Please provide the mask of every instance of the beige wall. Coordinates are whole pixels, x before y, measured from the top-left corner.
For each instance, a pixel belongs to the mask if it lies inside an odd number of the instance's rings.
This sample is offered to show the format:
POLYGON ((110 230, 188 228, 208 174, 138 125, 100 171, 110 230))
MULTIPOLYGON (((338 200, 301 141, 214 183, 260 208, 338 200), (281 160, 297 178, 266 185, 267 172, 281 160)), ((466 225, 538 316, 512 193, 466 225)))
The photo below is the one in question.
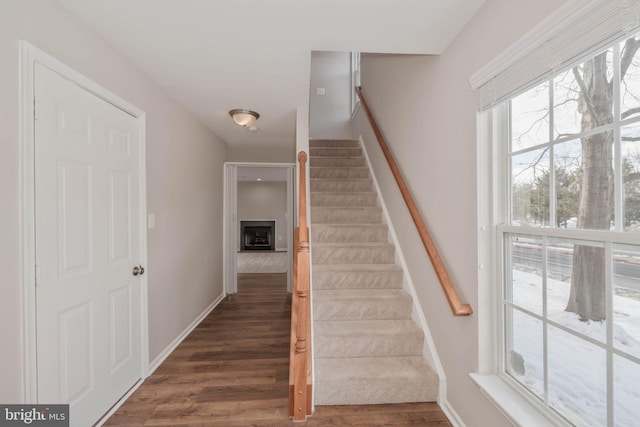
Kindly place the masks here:
MULTIPOLYGON (((287 205, 287 182, 261 182, 238 182, 237 199, 238 228, 241 220, 276 220, 276 249, 281 250, 286 250, 288 241, 287 232, 289 225, 286 217, 287 205)), ((240 235, 239 229, 237 234, 240 235)))
MULTIPOLYGON (((362 84, 364 92, 396 158, 463 300, 478 309, 478 284, 476 199, 476 100, 468 85, 470 76, 563 3, 555 0, 542 0, 534 2, 510 0, 488 0, 452 44, 439 57, 365 55, 362 60, 362 84)), ((448 386, 447 399, 468 427, 503 426, 511 425, 480 391, 468 374, 476 371, 478 360, 478 328, 477 313, 470 317, 453 317, 400 196, 370 130, 355 123, 354 132, 356 137, 362 133, 395 228, 446 375, 448 386)), ((358 122, 364 117, 360 111, 358 122)))
POLYGON ((9 403, 22 401, 22 366, 19 237, 20 230, 19 195, 19 163, 18 104, 19 85, 18 44, 21 39, 28 41, 146 112, 147 124, 147 194, 148 212, 156 214, 157 227, 148 234, 148 255, 150 357, 151 361, 222 292, 222 191, 223 163, 226 157, 226 145, 164 93, 139 70, 83 25, 53 0, 1 0, 0 6, 0 156, 0 273, 0 402, 9 403))
POLYGON ((311 54, 311 69, 309 103, 309 137, 317 139, 344 139, 350 137, 349 121, 351 114, 351 56, 349 52, 328 52, 316 51, 311 54), (325 88, 325 95, 317 95, 317 88, 325 88))

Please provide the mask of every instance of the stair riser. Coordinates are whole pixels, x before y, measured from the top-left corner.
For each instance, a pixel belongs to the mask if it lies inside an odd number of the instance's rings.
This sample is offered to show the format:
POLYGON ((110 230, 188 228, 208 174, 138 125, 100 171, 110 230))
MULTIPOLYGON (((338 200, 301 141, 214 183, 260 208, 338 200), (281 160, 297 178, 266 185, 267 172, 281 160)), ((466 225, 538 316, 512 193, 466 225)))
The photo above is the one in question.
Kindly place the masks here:
POLYGON ((329 147, 339 147, 348 148, 359 147, 360 145, 358 140, 310 140, 309 144, 310 148, 329 147))
POLYGON ((310 147, 310 156, 315 156, 319 157, 323 156, 328 157, 362 157, 363 153, 362 149, 358 147, 352 148, 342 148, 338 147, 334 148, 316 148, 310 147))
POLYGON ((378 357, 420 355, 422 355, 423 337, 422 331, 416 330, 399 332, 393 336, 383 335, 375 335, 374 333, 363 335, 347 335, 329 336, 316 333, 314 341, 316 358, 356 357, 378 357))
POLYGON ((372 181, 368 179, 362 180, 324 180, 312 179, 310 183, 311 192, 368 192, 373 190, 372 181))
POLYGON ((311 234, 312 242, 317 243, 325 243, 332 242, 336 243, 355 242, 388 242, 388 230, 386 225, 364 225, 340 226, 321 224, 316 224, 312 227, 311 234))
POLYGON ((374 300, 351 300, 340 301, 335 299, 314 299, 314 320, 358 320, 381 319, 407 319, 411 317, 412 305, 411 298, 407 296, 402 298, 374 300))
POLYGON ((312 251, 312 262, 320 264, 330 264, 334 263, 341 264, 373 264, 377 263, 386 264, 390 264, 394 262, 395 256, 395 251, 393 245, 388 245, 372 248, 362 248, 356 247, 352 248, 346 247, 319 247, 316 245, 312 251))
POLYGON ((364 379, 347 383, 314 383, 314 401, 317 406, 330 405, 356 405, 422 402, 431 402, 437 400, 438 390, 438 385, 426 381, 396 382, 368 380, 364 379))
POLYGON ((400 271, 388 271, 384 272, 372 271, 365 272, 353 271, 338 272, 313 270, 313 283, 314 289, 398 289, 402 288, 403 273, 400 271))
POLYGON ((316 206, 321 207, 375 207, 377 204, 377 195, 374 193, 355 193, 351 194, 329 193, 311 193, 310 202, 312 207, 316 206))
POLYGON ((310 167, 366 167, 366 160, 364 157, 348 158, 314 157, 310 157, 310 167))
POLYGON ((317 178, 324 179, 364 179, 369 178, 369 170, 366 168, 340 168, 310 167, 310 175, 311 179, 317 178))
POLYGON ((350 224, 355 223, 360 224, 381 223, 381 209, 355 209, 325 208, 317 207, 311 210, 311 220, 312 224, 320 223, 323 224, 350 224))

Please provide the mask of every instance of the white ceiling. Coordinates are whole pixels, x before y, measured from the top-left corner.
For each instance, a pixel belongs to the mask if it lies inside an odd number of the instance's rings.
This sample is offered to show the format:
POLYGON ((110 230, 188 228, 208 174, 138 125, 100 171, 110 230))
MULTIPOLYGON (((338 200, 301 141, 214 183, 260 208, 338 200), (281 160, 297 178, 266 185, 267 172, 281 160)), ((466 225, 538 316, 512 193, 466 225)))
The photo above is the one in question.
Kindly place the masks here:
POLYGON ((485 0, 58 0, 62 4, 139 67, 173 97, 192 112, 229 145, 249 148, 255 145, 294 148, 296 109, 308 104, 310 52, 314 50, 420 54, 440 54, 485 0), (257 123, 260 132, 251 133, 233 124, 227 112, 234 108, 253 109, 262 115, 257 123))

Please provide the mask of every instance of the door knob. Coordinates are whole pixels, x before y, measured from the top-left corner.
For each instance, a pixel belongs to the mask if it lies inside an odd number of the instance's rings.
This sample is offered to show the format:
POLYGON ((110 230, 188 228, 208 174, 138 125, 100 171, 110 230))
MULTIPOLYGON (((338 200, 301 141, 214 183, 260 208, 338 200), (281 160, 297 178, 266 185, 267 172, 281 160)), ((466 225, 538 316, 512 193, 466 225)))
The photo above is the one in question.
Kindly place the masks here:
POLYGON ((136 266, 132 268, 134 269, 133 270, 132 272, 133 276, 137 276, 139 274, 143 274, 140 271, 140 267, 136 266))
POLYGON ((145 270, 142 266, 139 266, 139 274, 142 275, 144 274, 145 270))

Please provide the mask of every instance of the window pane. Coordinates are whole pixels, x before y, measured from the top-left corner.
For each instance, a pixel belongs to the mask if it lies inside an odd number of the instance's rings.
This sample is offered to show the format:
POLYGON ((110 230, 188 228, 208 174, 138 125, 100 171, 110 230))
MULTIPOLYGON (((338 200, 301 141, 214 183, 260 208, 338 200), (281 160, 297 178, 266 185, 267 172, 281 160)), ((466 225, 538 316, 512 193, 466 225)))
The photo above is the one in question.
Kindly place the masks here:
POLYGON ((559 138, 564 137, 570 134, 576 134, 580 133, 580 114, 578 110, 578 100, 580 93, 580 88, 576 81, 572 70, 568 70, 553 78, 554 86, 554 138, 559 138))
POLYGON ((640 230, 640 124, 636 123, 632 125, 621 128, 621 139, 622 169, 624 192, 624 227, 625 231, 629 231, 640 230))
POLYGON ((576 228, 577 222, 579 203, 579 198, 582 157, 582 149, 580 140, 573 140, 554 145, 554 156, 556 196, 556 226, 563 228, 576 228))
POLYGON ((542 257, 542 241, 538 238, 531 236, 521 236, 517 235, 510 238, 511 261, 512 270, 511 281, 511 288, 506 292, 510 299, 514 304, 526 309, 537 314, 542 315, 542 286, 543 282, 542 257))
POLYGON ((587 242, 580 244, 564 240, 550 239, 547 246, 547 270, 548 274, 547 289, 547 314, 548 318, 569 328, 599 341, 606 342, 606 319, 605 266, 605 258, 604 248, 589 246, 587 242))
POLYGON ((640 408, 640 378, 640 365, 618 356, 614 356, 614 424, 618 427, 631 427, 638 426, 638 408, 640 408))
POLYGON ((554 139, 591 130, 613 122, 613 88, 610 82, 613 74, 612 57, 612 50, 610 49, 560 74, 554 78, 554 139))
POLYGON ((626 246, 614 246, 613 255, 613 282, 615 294, 613 300, 614 346, 624 352, 640 357, 640 247, 626 246))
POLYGON ((552 326, 548 326, 548 393, 549 405, 571 421, 574 425, 602 427, 606 425, 607 396, 606 391, 606 352, 601 348, 552 326))
POLYGON ((510 344, 507 349, 506 362, 507 372, 534 394, 542 399, 544 395, 543 339, 542 330, 542 322, 526 314, 512 308, 507 308, 508 311, 507 316, 511 317, 510 344))
POLYGON ((516 97, 511 100, 511 151, 514 152, 541 144, 549 141, 549 88, 548 81, 516 97))
POLYGON ((517 224, 523 224, 539 226, 549 226, 549 193, 548 189, 549 159, 549 149, 545 148, 520 154, 512 157, 512 223, 517 224))
POLYGON ((626 44, 634 42, 634 37, 620 44, 621 70, 624 74, 621 81, 621 119, 625 119, 637 116, 640 112, 640 54, 636 51, 627 47, 626 44))

